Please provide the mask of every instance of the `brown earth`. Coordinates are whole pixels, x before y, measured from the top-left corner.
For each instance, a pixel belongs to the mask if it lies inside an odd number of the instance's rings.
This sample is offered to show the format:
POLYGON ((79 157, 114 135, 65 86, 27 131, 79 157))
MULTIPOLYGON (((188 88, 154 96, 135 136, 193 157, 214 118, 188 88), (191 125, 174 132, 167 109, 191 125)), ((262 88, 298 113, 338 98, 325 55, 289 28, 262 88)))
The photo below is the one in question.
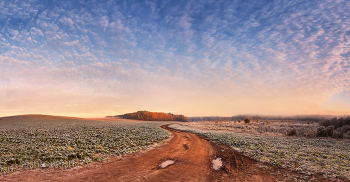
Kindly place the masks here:
POLYGON ((320 175, 312 176, 302 175, 287 169, 278 168, 267 163, 258 162, 239 153, 227 146, 218 144, 211 142, 200 136, 194 134, 171 129, 166 126, 161 126, 172 133, 172 138, 164 144, 151 150, 138 152, 134 154, 120 158, 112 156, 108 162, 96 162, 66 170, 60 169, 45 169, 25 170, 8 175, 0 176, 0 181, 72 181, 76 182, 81 181, 202 181, 275 181, 299 181, 303 180, 310 181, 329 181, 329 179, 325 179, 320 175), (211 161, 219 156, 223 162, 223 167, 216 171, 212 167, 211 161), (166 160, 174 160, 175 163, 162 169, 158 166, 166 160))

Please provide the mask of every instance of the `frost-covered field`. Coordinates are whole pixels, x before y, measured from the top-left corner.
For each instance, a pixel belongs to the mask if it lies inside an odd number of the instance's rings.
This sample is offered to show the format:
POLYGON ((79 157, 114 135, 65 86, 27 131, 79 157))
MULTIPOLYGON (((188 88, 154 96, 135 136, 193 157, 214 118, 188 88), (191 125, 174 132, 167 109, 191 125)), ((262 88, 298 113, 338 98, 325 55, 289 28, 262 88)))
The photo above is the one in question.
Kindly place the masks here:
POLYGON ((82 164, 105 159, 108 155, 119 155, 136 151, 151 144, 165 139, 170 137, 171 133, 158 127, 166 122, 122 122, 100 121, 85 120, 70 118, 66 118, 46 116, 17 116, 8 118, 0 118, 0 174, 12 172, 23 168, 52 167, 67 168, 82 164))
POLYGON ((267 120, 262 122, 261 121, 257 123, 252 121, 250 124, 245 124, 244 121, 240 122, 214 122, 210 121, 194 122, 190 122, 183 124, 189 126, 196 128, 206 129, 223 130, 238 132, 248 132, 254 134, 269 134, 276 135, 285 136, 289 130, 294 129, 296 130, 296 136, 309 137, 316 137, 316 131, 320 124, 313 122, 291 121, 286 121, 282 122, 278 121, 267 120))
POLYGON ((342 176, 347 178, 350 180, 350 142, 329 141, 322 139, 311 139, 295 138, 276 136, 269 136, 259 135, 240 133, 236 133, 228 131, 218 131, 193 128, 177 124, 173 124, 168 127, 202 135, 210 139, 230 146, 236 150, 244 153, 244 154, 260 161, 268 162, 272 164, 293 169, 301 173, 311 174, 316 173, 323 173, 325 177, 331 177, 342 176))

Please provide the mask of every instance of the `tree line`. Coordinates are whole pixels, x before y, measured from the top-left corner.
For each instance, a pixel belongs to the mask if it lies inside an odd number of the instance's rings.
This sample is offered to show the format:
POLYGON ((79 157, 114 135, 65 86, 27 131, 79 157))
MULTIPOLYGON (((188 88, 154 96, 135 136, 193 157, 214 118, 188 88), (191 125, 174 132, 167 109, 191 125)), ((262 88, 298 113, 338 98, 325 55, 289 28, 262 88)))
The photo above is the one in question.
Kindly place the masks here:
POLYGON ((308 121, 312 121, 317 122, 333 118, 335 116, 331 115, 306 115, 286 116, 278 116, 258 115, 237 115, 235 116, 227 117, 213 116, 193 117, 189 117, 188 120, 189 122, 204 121, 229 121, 244 120, 245 118, 249 118, 249 119, 254 121, 258 119, 258 120, 262 121, 263 120, 291 120, 308 121))
POLYGON ((117 115, 117 117, 119 117, 127 119, 132 119, 150 121, 180 121, 187 122, 188 120, 188 118, 186 116, 182 115, 175 115, 171 113, 155 112, 143 111, 140 111, 132 113, 128 113, 121 115, 117 115))

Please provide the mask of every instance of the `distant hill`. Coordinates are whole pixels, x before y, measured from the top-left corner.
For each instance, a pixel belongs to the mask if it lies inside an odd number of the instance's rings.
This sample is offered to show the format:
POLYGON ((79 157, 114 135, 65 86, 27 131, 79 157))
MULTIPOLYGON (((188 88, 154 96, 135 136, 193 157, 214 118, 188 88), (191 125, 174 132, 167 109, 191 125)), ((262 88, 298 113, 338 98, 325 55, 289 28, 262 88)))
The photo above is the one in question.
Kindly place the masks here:
POLYGON ((45 121, 53 121, 65 119, 69 118, 72 119, 76 119, 72 117, 56 116, 49 115, 33 114, 27 114, 25 115, 20 115, 10 116, 0 117, 0 123, 4 123, 23 122, 28 122, 45 121))
POLYGON ((45 115, 35 114, 31 114, 29 115, 18 115, 14 116, 0 117, 0 131, 5 128, 15 128, 20 129, 18 128, 26 129, 37 126, 39 126, 43 128, 49 128, 60 127, 64 125, 71 126, 79 125, 83 123, 87 124, 91 123, 95 123, 99 121, 81 118, 72 117, 60 116, 45 115))
POLYGON ((128 119, 132 119, 150 121, 180 121, 187 122, 188 120, 188 118, 186 116, 182 115, 175 115, 171 113, 155 112, 143 111, 140 111, 132 113, 128 113, 121 115, 117 115, 114 117, 118 117, 128 119))

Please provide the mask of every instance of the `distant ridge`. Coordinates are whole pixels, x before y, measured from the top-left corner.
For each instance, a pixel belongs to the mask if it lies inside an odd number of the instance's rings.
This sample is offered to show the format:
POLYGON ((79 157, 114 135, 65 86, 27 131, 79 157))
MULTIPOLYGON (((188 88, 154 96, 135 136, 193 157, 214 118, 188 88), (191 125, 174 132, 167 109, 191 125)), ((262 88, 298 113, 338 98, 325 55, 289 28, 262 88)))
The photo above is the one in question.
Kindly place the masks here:
POLYGON ((62 118, 77 119, 86 119, 84 118, 75 117, 67 116, 58 116, 52 115, 36 114, 24 114, 22 115, 18 115, 8 116, 0 117, 0 120, 6 118, 27 118, 25 117, 32 118, 36 118, 34 117, 41 118, 62 118))

